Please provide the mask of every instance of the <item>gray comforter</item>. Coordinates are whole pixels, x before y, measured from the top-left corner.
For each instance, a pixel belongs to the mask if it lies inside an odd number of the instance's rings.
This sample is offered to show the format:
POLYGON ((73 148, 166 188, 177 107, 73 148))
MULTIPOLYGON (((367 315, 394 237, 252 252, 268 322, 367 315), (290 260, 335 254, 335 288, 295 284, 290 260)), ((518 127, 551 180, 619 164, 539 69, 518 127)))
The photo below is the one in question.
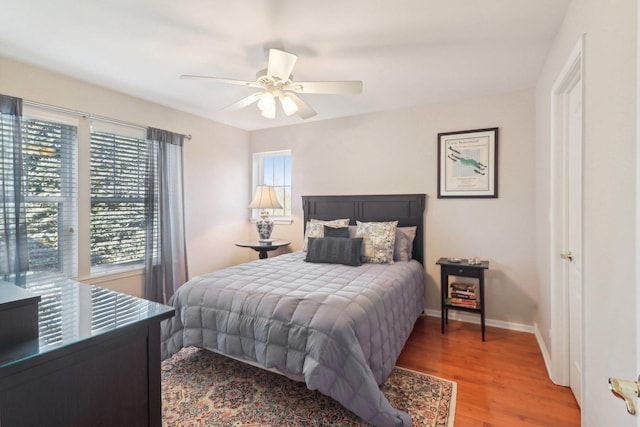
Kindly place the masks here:
POLYGON ((177 315, 162 323, 162 355, 164 360, 187 345, 208 348, 288 374, 303 377, 309 389, 316 389, 336 400, 366 421, 377 426, 411 425, 409 414, 392 407, 378 387, 391 372, 417 318, 424 308, 424 267, 416 261, 395 263, 391 265, 365 264, 359 267, 304 262, 305 252, 296 252, 277 257, 245 263, 193 279, 181 287, 169 302, 177 309, 177 315))

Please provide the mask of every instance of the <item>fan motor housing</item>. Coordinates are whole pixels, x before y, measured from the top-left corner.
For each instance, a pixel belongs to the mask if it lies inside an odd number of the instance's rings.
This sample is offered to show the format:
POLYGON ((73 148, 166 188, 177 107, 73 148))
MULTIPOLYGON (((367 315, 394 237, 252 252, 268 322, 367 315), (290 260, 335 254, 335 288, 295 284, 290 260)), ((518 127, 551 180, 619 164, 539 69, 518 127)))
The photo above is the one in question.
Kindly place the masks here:
MULTIPOLYGON (((284 83, 285 81, 286 80, 281 80, 277 77, 274 76, 270 77, 266 74, 268 74, 268 70, 266 67, 265 69, 259 70, 256 74, 256 80, 258 83, 262 83, 262 81, 270 81, 274 84, 280 82, 284 83)), ((288 82, 292 82, 293 80, 293 74, 290 74, 288 78, 288 82)))

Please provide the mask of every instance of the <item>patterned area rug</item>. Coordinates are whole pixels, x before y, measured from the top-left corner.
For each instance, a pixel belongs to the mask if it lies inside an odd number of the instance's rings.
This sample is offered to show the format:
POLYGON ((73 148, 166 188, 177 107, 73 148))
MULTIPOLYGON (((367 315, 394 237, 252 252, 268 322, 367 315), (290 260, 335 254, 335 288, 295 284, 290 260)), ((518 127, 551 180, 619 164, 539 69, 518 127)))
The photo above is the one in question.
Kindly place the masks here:
MULTIPOLYGON (((362 426, 368 425, 335 401, 318 392, 307 389, 305 384, 234 360, 211 352, 191 347, 184 349, 162 363, 163 427, 230 426, 257 427, 294 426, 362 426)), ((413 426, 453 427, 457 383, 424 374, 396 367, 381 388, 393 406, 410 413, 413 426)))

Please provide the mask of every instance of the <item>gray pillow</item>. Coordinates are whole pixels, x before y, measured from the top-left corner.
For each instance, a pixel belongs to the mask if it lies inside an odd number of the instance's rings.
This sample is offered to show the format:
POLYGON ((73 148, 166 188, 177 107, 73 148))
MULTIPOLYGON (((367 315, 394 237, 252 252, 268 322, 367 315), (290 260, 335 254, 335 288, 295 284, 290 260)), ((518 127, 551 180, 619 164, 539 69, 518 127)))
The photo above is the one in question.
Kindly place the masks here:
POLYGON ((361 258, 362 238, 323 237, 319 238, 309 237, 308 242, 308 246, 305 261, 315 263, 319 263, 342 264, 352 266, 357 266, 361 265, 361 258))
POLYGON ((410 227, 396 227, 396 237, 394 247, 394 253, 393 255, 394 261, 410 261, 412 258, 413 244, 416 234, 417 226, 410 227))
POLYGON ((325 225, 324 228, 324 237, 332 237, 349 238, 349 227, 333 227, 325 225))

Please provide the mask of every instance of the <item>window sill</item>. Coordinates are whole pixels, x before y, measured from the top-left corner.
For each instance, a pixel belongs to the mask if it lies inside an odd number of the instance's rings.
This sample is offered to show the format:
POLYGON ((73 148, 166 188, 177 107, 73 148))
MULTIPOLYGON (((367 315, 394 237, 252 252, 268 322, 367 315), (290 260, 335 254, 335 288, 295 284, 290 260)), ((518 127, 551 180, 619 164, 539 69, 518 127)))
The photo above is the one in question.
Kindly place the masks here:
POLYGON ((77 278, 78 281, 89 284, 93 282, 102 282, 106 280, 115 280, 130 277, 144 275, 144 267, 141 265, 134 265, 132 266, 113 268, 97 269, 93 271, 87 276, 77 278))
MULTIPOLYGON (((289 225, 293 223, 293 220, 290 218, 272 218, 274 222, 274 224, 279 225, 289 225)), ((248 221, 255 224, 257 222, 257 218, 252 218, 248 221)))

